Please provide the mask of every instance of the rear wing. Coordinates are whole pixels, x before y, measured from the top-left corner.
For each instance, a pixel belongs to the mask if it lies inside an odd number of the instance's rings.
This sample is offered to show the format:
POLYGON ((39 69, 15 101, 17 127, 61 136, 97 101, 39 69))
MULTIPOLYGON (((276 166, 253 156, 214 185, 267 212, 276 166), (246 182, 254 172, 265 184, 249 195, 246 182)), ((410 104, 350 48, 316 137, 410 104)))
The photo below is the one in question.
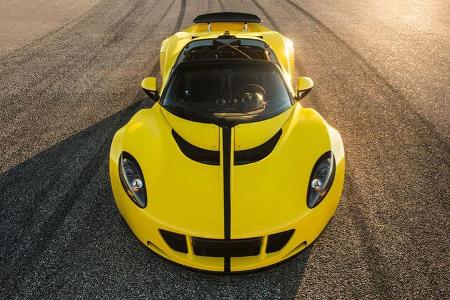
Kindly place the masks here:
POLYGON ((259 17, 253 14, 246 13, 232 12, 220 12, 214 13, 203 14, 196 17, 193 21, 195 23, 208 23, 208 32, 211 28, 211 23, 218 22, 244 22, 244 31, 247 31, 247 23, 260 23, 263 21, 259 17))
POLYGON ((233 22, 256 23, 260 23, 263 21, 259 17, 253 14, 234 12, 219 12, 217 13, 213 13, 203 14, 196 17, 193 21, 195 23, 202 23, 223 22, 233 22))

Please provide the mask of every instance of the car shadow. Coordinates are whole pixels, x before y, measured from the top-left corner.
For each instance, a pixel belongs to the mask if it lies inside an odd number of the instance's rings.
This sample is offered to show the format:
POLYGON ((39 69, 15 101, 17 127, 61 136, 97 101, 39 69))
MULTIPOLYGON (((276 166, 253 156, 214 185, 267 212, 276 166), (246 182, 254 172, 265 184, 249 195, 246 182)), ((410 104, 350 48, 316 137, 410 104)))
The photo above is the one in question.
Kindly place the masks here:
POLYGON ((294 258, 272 268, 255 272, 226 276, 189 270, 162 259, 137 241, 117 211, 109 184, 108 165, 108 156, 111 140, 116 130, 125 124, 136 111, 151 104, 141 101, 58 143, 50 148, 0 174, 0 294, 5 298, 58 298, 76 294, 81 297, 130 298, 294 298, 301 283, 310 253, 311 246, 294 258))

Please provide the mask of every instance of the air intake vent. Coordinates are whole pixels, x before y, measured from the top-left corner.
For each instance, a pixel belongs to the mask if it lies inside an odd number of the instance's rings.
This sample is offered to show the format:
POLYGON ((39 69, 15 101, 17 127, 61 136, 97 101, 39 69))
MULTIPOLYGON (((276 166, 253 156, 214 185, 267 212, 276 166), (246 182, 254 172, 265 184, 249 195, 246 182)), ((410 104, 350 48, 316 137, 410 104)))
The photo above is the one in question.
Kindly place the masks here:
POLYGON ((214 239, 197 238, 193 237, 192 240, 193 247, 195 255, 201 256, 220 257, 235 257, 252 256, 259 255, 260 251, 261 243, 261 238, 234 239, 230 240, 214 239))
POLYGON ((253 163, 263 159, 269 155, 272 152, 281 136, 282 132, 280 129, 273 137, 264 143, 259 146, 247 150, 235 151, 234 156, 234 165, 243 165, 253 163))
POLYGON ((292 230, 286 231, 280 233, 269 235, 266 249, 266 253, 269 253, 276 252, 282 249, 288 242, 292 236, 294 232, 293 228, 292 230))
POLYGON ((186 253, 188 252, 187 246, 186 239, 185 235, 180 234, 167 231, 160 229, 160 232, 163 238, 168 245, 174 250, 179 252, 186 253))
POLYGON ((177 144, 184 155, 193 160, 204 164, 213 165, 220 165, 220 152, 216 151, 208 150, 200 148, 191 144, 185 140, 178 134, 172 129, 172 134, 177 144))

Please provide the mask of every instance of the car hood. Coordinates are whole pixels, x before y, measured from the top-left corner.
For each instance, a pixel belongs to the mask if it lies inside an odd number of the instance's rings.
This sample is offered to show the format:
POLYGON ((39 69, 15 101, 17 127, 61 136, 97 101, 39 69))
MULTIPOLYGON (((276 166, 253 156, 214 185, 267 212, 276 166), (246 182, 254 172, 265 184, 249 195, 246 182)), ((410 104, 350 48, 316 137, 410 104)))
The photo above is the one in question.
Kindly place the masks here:
POLYGON ((185 232, 190 235, 211 238, 244 238, 262 235, 279 230, 285 229, 286 224, 294 222, 307 212, 306 199, 307 187, 311 171, 318 157, 325 152, 330 150, 331 142, 326 123, 316 112, 295 105, 288 110, 273 118, 259 122, 239 124, 231 128, 224 128, 214 124, 200 123, 183 119, 172 114, 159 105, 133 119, 127 127, 125 146, 134 148, 126 150, 135 155, 141 166, 147 186, 148 202, 147 211, 161 223, 176 231, 185 232))

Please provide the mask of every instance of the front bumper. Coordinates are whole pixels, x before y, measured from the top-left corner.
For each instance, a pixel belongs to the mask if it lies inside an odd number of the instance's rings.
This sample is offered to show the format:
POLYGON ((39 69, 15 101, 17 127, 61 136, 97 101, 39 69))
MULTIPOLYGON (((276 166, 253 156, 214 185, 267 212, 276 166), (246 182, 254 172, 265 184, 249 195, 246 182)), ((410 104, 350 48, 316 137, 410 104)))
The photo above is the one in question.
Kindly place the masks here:
MULTIPOLYGON (((308 210, 292 222, 274 230, 257 234, 246 239, 260 239, 259 250, 248 256, 234 257, 221 257, 207 256, 203 253, 194 250, 194 242, 205 237, 194 236, 190 233, 181 231, 169 224, 165 224, 163 220, 158 220, 151 215, 148 210, 137 207, 129 198, 122 187, 116 172, 111 172, 111 180, 113 192, 118 209, 132 231, 141 242, 156 253, 171 261, 191 268, 216 272, 234 272, 254 270, 267 267, 280 262, 296 254, 312 243, 320 234, 334 214, 342 193, 343 178, 338 177, 324 200, 317 207, 308 210), (280 250, 268 254, 268 241, 270 235, 293 230, 292 235, 280 250), (161 233, 165 231, 181 235, 185 240, 186 249, 182 252, 174 250, 167 241, 161 233)), ((215 240, 219 242, 224 240, 215 240)))

